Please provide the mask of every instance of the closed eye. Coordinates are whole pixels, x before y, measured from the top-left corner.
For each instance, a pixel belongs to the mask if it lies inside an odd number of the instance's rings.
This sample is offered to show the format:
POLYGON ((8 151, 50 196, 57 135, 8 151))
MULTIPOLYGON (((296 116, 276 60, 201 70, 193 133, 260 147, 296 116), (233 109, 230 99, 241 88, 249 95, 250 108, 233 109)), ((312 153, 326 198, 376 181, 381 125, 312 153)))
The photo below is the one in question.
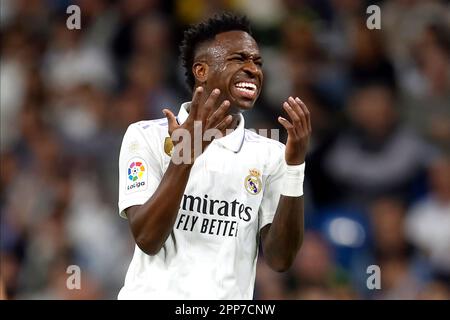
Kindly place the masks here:
POLYGON ((235 57, 231 57, 230 60, 232 61, 236 61, 243 62, 244 60, 244 58, 240 56, 233 56, 235 57))
MULTIPOLYGON (((247 59, 246 58, 242 56, 234 56, 229 59, 230 61, 243 62, 247 59)), ((258 58, 252 61, 257 65, 257 66, 262 67, 263 65, 262 59, 258 58)))

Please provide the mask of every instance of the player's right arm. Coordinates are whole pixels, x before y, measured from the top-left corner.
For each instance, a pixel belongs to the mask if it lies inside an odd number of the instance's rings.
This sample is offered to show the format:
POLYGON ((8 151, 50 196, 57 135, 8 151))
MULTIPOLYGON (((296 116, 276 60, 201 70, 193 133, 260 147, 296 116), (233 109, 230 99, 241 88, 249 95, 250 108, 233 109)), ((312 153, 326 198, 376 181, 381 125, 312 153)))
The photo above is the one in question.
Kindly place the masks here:
MULTIPOLYGON (((147 201, 141 205, 131 206, 125 210, 134 239, 141 250, 150 255, 157 254, 172 231, 179 209, 182 197, 186 187, 192 167, 197 156, 194 152, 194 121, 202 121, 202 136, 207 129, 214 128, 224 132, 232 121, 232 117, 226 115, 230 104, 227 100, 223 101, 219 108, 215 106, 220 93, 217 89, 212 92, 204 103, 200 102, 204 88, 198 87, 194 93, 188 118, 183 124, 179 125, 174 114, 167 109, 163 110, 168 120, 170 136, 178 130, 183 129, 190 134, 191 138, 190 148, 191 152, 188 161, 175 161, 174 156, 181 156, 183 152, 176 152, 182 145, 183 141, 174 141, 174 152, 169 165, 156 189, 147 201)), ((202 140, 202 153, 211 141, 202 140)))

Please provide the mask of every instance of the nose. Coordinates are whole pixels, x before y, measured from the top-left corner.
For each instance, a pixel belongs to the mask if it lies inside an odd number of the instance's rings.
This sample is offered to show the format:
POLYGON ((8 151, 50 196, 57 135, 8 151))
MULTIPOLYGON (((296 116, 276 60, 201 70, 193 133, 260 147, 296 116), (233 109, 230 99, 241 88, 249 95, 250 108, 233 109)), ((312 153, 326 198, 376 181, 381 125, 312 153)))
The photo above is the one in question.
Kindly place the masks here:
POLYGON ((262 72, 260 67, 257 65, 251 60, 246 62, 243 68, 243 71, 249 76, 253 78, 260 76, 262 72))

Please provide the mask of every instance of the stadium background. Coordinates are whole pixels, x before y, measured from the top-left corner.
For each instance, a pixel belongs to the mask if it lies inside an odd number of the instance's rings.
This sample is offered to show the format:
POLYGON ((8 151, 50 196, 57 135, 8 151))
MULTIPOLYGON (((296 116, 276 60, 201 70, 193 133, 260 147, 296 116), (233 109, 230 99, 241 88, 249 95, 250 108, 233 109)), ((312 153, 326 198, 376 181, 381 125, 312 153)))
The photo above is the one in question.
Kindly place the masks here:
POLYGON ((255 299, 449 299, 450 253, 450 56, 449 33, 450 9, 447 1, 436 1, 276 0, 209 1, 203 0, 82 0, 78 1, 38 0, 1 0, 1 19, 1 231, 0 274, 9 299, 114 299, 122 283, 134 248, 127 222, 117 214, 118 154, 122 136, 130 123, 143 119, 162 117, 161 109, 166 106, 176 111, 180 103, 189 99, 179 62, 177 46, 185 26, 222 10, 232 10, 249 15, 265 61, 265 88, 254 110, 245 115, 248 128, 279 128, 276 122, 283 100, 291 94, 301 97, 312 112, 313 132, 307 163, 306 194, 306 232, 303 247, 289 273, 278 274, 268 269, 261 258, 258 264, 255 299), (365 9, 370 3, 381 6, 381 30, 367 30, 365 9), (77 264, 81 269, 81 290, 66 290, 66 267, 77 264), (66 9, 72 3, 81 7, 81 30, 68 30, 66 9), (366 285, 367 267, 375 264, 381 268, 381 290, 369 290, 366 285))

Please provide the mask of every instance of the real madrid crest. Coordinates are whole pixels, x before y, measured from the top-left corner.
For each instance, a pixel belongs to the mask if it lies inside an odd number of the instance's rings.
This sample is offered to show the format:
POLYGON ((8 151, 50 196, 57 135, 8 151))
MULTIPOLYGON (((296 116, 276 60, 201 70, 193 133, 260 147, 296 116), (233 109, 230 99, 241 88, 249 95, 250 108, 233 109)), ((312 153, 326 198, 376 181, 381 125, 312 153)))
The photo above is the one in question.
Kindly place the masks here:
POLYGON ((164 149, 165 153, 169 156, 172 156, 173 151, 173 147, 174 147, 173 143, 170 137, 166 137, 164 143, 164 149))
POLYGON ((245 188, 250 194, 254 195, 258 194, 261 190, 262 189, 262 185, 261 178, 260 180, 261 175, 260 171, 257 169, 251 169, 249 170, 250 174, 249 175, 245 177, 244 184, 245 188))

